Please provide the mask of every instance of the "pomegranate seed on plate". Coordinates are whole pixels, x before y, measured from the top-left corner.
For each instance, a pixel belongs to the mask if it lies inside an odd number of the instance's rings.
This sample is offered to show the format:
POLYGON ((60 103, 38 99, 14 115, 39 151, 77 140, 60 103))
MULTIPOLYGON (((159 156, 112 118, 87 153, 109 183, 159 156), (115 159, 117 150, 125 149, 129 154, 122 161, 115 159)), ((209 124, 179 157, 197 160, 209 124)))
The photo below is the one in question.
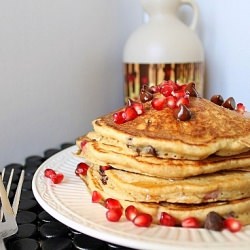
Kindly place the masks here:
POLYGON ((161 215, 160 220, 160 224, 166 226, 175 226, 176 224, 176 219, 172 216, 169 214, 165 212, 162 212, 161 215))
POLYGON ((122 208, 122 207, 119 201, 115 199, 111 198, 107 198, 104 202, 104 204, 107 209, 122 208))
POLYGON ((185 219, 181 222, 182 227, 187 228, 198 228, 200 227, 200 223, 198 219, 194 217, 189 217, 185 219))
POLYGON ((54 184, 58 184, 62 182, 64 178, 64 175, 62 173, 58 173, 55 175, 53 175, 50 177, 52 181, 54 184))
POLYGON ((126 218, 130 221, 133 221, 136 216, 138 215, 138 211, 135 206, 132 205, 128 206, 125 210, 125 214, 126 218))
POLYGON ((89 167, 90 166, 85 163, 81 162, 80 164, 79 162, 76 168, 75 173, 77 176, 82 175, 86 175, 89 168, 89 167))
POLYGON ((102 198, 101 194, 97 191, 93 191, 92 194, 92 202, 95 203, 99 203, 100 202, 102 198))
POLYGON ((161 110, 165 108, 166 106, 166 99, 165 97, 159 98, 155 97, 157 98, 154 98, 151 102, 152 107, 157 110, 161 110))
POLYGON ((153 220, 151 215, 146 213, 139 213, 133 220, 133 222, 136 226, 141 227, 149 227, 151 224, 153 220))
POLYGON ((115 222, 119 221, 122 215, 122 209, 120 208, 112 208, 108 209, 106 213, 106 217, 108 221, 115 222))
POLYGON ((226 218, 224 221, 224 227, 230 231, 234 233, 237 232, 239 232, 241 230, 242 226, 241 222, 236 219, 232 217, 228 217, 230 218, 226 218))
POLYGON ((45 177, 50 178, 51 178, 51 177, 56 175, 56 173, 53 169, 47 168, 46 170, 45 168, 44 175, 45 177))

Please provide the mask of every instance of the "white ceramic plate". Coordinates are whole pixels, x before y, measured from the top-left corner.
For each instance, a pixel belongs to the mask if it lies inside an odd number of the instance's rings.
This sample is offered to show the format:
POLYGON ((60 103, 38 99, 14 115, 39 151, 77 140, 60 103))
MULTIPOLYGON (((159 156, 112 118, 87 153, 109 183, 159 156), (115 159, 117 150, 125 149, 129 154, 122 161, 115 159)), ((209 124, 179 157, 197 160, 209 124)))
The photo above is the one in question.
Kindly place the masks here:
POLYGON ((190 249, 214 249, 226 250, 231 249, 250 249, 250 227, 245 227, 240 233, 230 233, 227 229, 220 232, 211 231, 203 229, 189 229, 173 227, 173 228, 156 225, 146 228, 140 228, 135 226, 130 222, 123 218, 120 222, 110 222, 106 220, 105 213, 105 209, 99 204, 91 203, 91 197, 84 183, 74 173, 76 166, 81 160, 73 154, 77 151, 76 146, 72 146, 51 157, 40 166, 34 176, 32 186, 35 197, 42 207, 55 218, 70 227, 81 232, 102 240, 116 244, 138 249, 153 250, 169 249, 173 250, 190 249), (59 184, 54 184, 48 179, 44 177, 44 170, 47 168, 52 168, 56 171, 61 172, 65 175, 64 181, 59 184))

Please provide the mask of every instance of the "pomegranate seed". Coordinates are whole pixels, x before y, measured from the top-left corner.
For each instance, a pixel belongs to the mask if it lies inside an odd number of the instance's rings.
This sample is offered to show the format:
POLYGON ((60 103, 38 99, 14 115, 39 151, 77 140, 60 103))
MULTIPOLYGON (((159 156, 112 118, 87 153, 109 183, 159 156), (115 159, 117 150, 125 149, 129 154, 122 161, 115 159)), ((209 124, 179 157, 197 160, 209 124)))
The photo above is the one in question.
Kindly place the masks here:
POLYGON ((244 113, 246 110, 245 105, 244 107, 243 103, 238 103, 236 107, 236 110, 240 113, 244 113))
POLYGON ((242 226, 241 222, 236 219, 232 217, 228 217, 230 218, 226 218, 224 221, 224 227, 228 229, 230 231, 234 233, 235 232, 239 232, 241 230, 242 226))
POLYGON ((165 96, 164 98, 157 98, 157 97, 153 99, 151 103, 152 107, 157 110, 161 110, 165 108, 166 106, 166 100, 165 96))
POLYGON ((57 173, 59 174, 53 175, 50 177, 52 181, 54 184, 58 184, 62 182, 64 178, 64 175, 61 173, 57 173))
POLYGON ((125 215, 127 219, 127 220, 132 221, 133 221, 136 216, 138 215, 138 211, 135 206, 131 205, 129 206, 125 209, 125 215))
POLYGON ((105 207, 108 209, 122 208, 122 207, 119 201, 115 199, 111 198, 107 198, 104 202, 105 207))
POLYGON ((184 96, 179 98, 176 103, 176 106, 180 106, 182 104, 186 106, 189 106, 190 102, 189 100, 189 96, 187 95, 184 96))
POLYGON ((169 214, 165 212, 162 212, 161 215, 160 220, 160 224, 166 226, 175 226, 176 224, 176 219, 172 216, 169 214))
POLYGON ((200 227, 200 223, 198 219, 194 217, 189 217, 185 219, 181 222, 182 227, 187 228, 198 228, 200 227))
POLYGON ((141 213, 137 215, 133 220, 133 222, 136 226, 141 227, 149 227, 151 224, 153 220, 151 215, 146 213, 141 213))
POLYGON ((164 83, 167 84, 172 87, 174 91, 176 91, 180 89, 180 86, 175 82, 171 80, 169 80, 164 83))
POLYGON ((122 209, 120 208, 112 208, 108 209, 106 213, 106 217, 108 221, 115 222, 119 221, 122 215, 122 209))
POLYGON ((107 165, 105 166, 100 166, 100 168, 99 168, 101 172, 103 172, 112 168, 111 166, 107 165))
POLYGON ((144 110, 143 104, 139 102, 134 101, 129 98, 128 97, 128 101, 127 105, 133 107, 135 110, 137 114, 138 115, 139 115, 143 114, 144 110))
POLYGON ((163 84, 160 88, 160 93, 166 97, 170 96, 172 94, 173 88, 173 87, 167 84, 163 84))
POLYGON ((81 162, 80 164, 79 162, 76 168, 75 173, 77 176, 82 175, 86 176, 84 175, 86 175, 89 168, 89 167, 90 166, 85 163, 81 162))
POLYGON ((174 109, 176 106, 176 102, 177 100, 175 96, 169 96, 167 97, 166 98, 166 104, 169 108, 174 109))
POLYGON ((124 111, 120 111, 113 114, 113 121, 117 124, 121 124, 125 122, 124 113, 124 111))
POLYGON ((178 100, 180 98, 186 96, 186 93, 184 89, 180 90, 174 92, 174 97, 175 95, 178 100))
POLYGON ((123 117, 125 121, 130 121, 135 119, 138 115, 136 111, 133 107, 127 106, 125 109, 124 114, 123 112, 123 117))
POLYGON ((136 102, 133 104, 134 109, 135 109, 137 114, 140 115, 144 113, 144 108, 142 103, 136 102))
POLYGON ((154 93, 158 93, 160 90, 160 88, 157 84, 156 86, 152 86, 149 88, 149 92, 154 93))
POLYGON ((45 168, 44 175, 45 177, 50 178, 51 178, 51 177, 56 175, 56 173, 53 169, 47 168, 46 170, 45 168))
POLYGON ((187 93, 186 91, 188 84, 182 84, 180 85, 179 86, 179 91, 185 91, 187 95, 187 93))
POLYGON ((93 191, 92 194, 92 202, 95 203, 99 203, 100 202, 102 198, 101 194, 97 191, 93 191))
POLYGON ((80 147, 82 148, 80 149, 83 149, 87 143, 88 141, 87 140, 83 140, 81 143, 80 147))

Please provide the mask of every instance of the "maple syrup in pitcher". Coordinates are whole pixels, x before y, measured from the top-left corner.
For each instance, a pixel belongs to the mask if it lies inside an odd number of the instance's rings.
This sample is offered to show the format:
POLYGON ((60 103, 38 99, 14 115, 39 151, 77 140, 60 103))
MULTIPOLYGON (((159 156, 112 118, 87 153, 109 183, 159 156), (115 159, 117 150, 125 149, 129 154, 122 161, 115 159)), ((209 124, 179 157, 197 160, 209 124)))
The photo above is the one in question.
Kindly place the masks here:
POLYGON ((140 0, 143 7, 149 16, 149 21, 143 25, 130 36, 125 45, 123 58, 125 79, 124 89, 125 103, 128 97, 135 99, 139 98, 140 91, 141 87, 145 84, 149 86, 160 84, 164 80, 172 80, 181 84, 192 82, 196 82, 196 88, 201 96, 203 96, 204 89, 204 54, 202 45, 195 31, 198 18, 198 8, 195 0, 140 0), (177 16, 178 8, 183 4, 187 4, 191 6, 193 11, 193 18, 191 24, 188 26, 181 21, 177 16))

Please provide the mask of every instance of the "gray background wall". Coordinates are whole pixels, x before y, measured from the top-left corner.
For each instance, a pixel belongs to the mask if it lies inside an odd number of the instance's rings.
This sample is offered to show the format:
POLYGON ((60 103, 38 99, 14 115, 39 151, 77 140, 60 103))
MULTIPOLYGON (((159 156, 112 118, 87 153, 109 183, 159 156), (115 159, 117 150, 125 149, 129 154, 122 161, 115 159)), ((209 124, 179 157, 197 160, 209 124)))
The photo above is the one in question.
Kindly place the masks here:
MULTIPOLYGON (((122 105, 123 99, 122 51, 125 42, 130 33, 143 22, 143 10, 137 0, 24 0, 0 0, 0 151, 0 168, 9 163, 14 162, 23 163, 26 156, 37 154, 41 155, 45 149, 58 146, 63 142, 74 141, 76 137, 85 133, 91 128, 91 120, 97 116, 110 111, 122 105)), ((204 45, 206 58, 206 96, 210 97, 213 93, 222 93, 224 97, 234 96, 237 101, 242 101, 250 108, 250 69, 250 17, 249 13, 250 1, 240 0, 236 1, 220 0, 197 0, 201 14, 197 31, 204 45)), ((192 14, 189 8, 185 8, 181 12, 182 19, 187 22, 192 14)))

